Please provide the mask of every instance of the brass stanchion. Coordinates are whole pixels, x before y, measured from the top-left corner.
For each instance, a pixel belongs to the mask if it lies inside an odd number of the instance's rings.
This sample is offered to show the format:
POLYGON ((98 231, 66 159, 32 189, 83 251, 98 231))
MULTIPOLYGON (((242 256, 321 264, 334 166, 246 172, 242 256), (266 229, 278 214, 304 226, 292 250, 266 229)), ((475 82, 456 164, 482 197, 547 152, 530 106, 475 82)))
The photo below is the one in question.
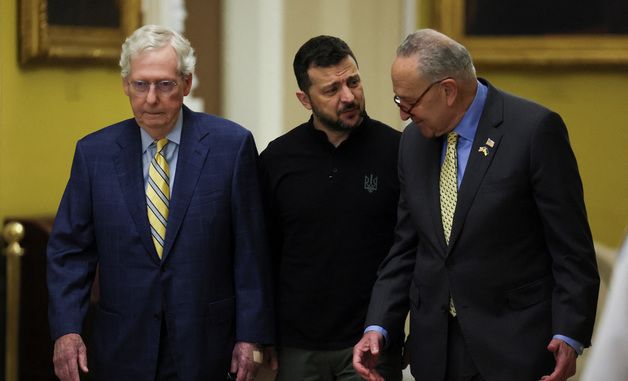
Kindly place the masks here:
POLYGON ((7 245, 4 251, 7 263, 6 270, 6 292, 7 296, 6 319, 6 343, 5 366, 5 381, 18 381, 18 354, 19 322, 20 306, 21 258, 24 254, 24 250, 19 243, 24 238, 24 227, 21 223, 15 222, 11 222, 6 224, 3 230, 3 237, 7 245))

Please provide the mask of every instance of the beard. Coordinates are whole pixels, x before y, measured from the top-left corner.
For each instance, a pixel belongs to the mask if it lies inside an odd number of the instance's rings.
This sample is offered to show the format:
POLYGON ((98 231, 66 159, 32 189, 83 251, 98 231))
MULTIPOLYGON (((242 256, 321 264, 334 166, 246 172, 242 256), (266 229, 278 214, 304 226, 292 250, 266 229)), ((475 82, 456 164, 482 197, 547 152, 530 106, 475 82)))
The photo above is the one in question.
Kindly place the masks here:
POLYGON ((331 116, 320 111, 312 103, 312 112, 321 123, 326 127, 333 131, 346 132, 351 130, 359 125, 363 119, 367 115, 365 109, 361 110, 360 114, 360 118, 358 122, 353 125, 345 123, 340 119, 340 115, 344 112, 359 109, 360 105, 357 103, 352 103, 343 108, 335 114, 335 119, 331 116))

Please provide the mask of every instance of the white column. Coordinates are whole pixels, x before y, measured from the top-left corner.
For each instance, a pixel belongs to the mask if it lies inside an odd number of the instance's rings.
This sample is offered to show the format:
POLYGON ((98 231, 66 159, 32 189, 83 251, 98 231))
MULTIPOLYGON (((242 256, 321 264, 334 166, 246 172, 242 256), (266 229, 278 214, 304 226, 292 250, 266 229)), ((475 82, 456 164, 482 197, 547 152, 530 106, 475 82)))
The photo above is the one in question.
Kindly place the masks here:
POLYGON ((283 0, 229 0, 223 2, 223 74, 223 112, 225 117, 241 124, 252 131, 259 151, 263 150, 267 144, 282 133, 283 97, 282 71, 291 69, 283 60, 283 0))
MULTIPOLYGON (((155 24, 169 27, 181 34, 185 34, 185 21, 187 14, 185 4, 185 0, 142 0, 143 24, 155 24)), ((198 87, 198 77, 193 76, 192 92, 185 98, 184 103, 192 110, 200 112, 204 111, 204 102, 202 98, 193 97, 194 88, 198 87)))
POLYGON ((403 15, 404 27, 403 29, 405 33, 402 37, 403 38, 409 34, 412 33, 418 29, 417 22, 417 8, 421 3, 422 0, 403 0, 403 15))

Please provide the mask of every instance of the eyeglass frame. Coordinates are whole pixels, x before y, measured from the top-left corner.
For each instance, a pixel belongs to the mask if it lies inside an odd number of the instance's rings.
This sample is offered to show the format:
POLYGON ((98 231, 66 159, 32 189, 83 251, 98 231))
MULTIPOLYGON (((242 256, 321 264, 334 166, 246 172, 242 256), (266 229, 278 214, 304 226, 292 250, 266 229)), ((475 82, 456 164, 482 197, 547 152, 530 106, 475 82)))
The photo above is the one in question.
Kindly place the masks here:
POLYGON ((410 106, 406 108, 401 105, 402 100, 398 95, 394 95, 393 98, 394 103, 398 106, 400 110, 407 114, 410 114, 412 110, 416 107, 433 86, 442 82, 448 79, 452 79, 452 77, 446 77, 431 83, 421 94, 414 103, 410 106))
POLYGON ((164 79, 162 80, 153 81, 135 80, 126 80, 135 93, 144 95, 148 93, 153 85, 157 93, 164 94, 169 94, 180 84, 175 80, 164 79), (165 90, 159 87, 163 83, 173 84, 172 88, 165 90), (145 90, 141 90, 136 87, 141 84, 146 84, 149 86, 145 90))

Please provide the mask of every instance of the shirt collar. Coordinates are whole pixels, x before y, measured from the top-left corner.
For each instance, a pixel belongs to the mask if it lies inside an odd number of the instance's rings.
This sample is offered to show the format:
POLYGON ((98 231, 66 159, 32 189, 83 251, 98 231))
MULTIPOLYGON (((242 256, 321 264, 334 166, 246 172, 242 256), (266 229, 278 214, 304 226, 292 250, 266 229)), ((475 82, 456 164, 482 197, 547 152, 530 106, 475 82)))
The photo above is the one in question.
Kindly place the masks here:
POLYGON ((485 85, 477 81, 478 84, 475 97, 472 103, 466 112, 462 119, 454 129, 453 131, 457 133, 462 138, 469 141, 473 141, 486 100, 488 89, 485 85))
MULTIPOLYGON (((176 143, 178 146, 180 143, 183 117, 183 113, 182 109, 181 109, 173 130, 166 136, 170 142, 176 143)), ((144 129, 140 128, 141 139, 142 143, 142 153, 145 153, 149 147, 154 141, 154 140, 144 129)))

